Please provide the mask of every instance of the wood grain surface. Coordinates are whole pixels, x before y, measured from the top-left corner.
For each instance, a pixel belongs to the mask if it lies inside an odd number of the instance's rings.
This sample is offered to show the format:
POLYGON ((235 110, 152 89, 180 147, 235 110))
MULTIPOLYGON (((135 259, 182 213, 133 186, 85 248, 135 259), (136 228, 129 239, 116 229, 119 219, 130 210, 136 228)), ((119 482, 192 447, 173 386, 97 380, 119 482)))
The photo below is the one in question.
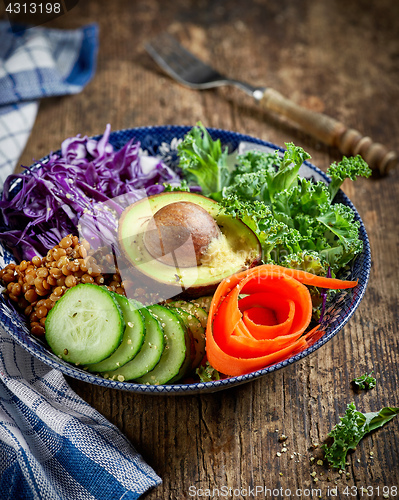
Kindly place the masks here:
MULTIPOLYGON (((325 171, 331 162, 341 159, 338 151, 314 140, 289 123, 260 109, 252 99, 233 87, 199 92, 187 89, 165 76, 145 53, 144 42, 166 29, 191 50, 231 77, 244 79, 255 85, 270 86, 304 107, 325 113, 392 149, 399 151, 399 1, 391 0, 366 1, 262 0, 115 0, 82 1, 67 14, 49 23, 48 27, 73 28, 92 22, 99 22, 101 39, 96 76, 81 94, 43 100, 29 141, 20 161, 25 165, 60 147, 62 139, 78 134, 99 134, 109 122, 114 130, 139 126, 172 124, 193 125, 200 119, 206 126, 234 130, 278 144, 293 141, 311 154, 313 163, 325 171)), ((354 400, 360 411, 376 411, 385 406, 399 406, 399 303, 398 225, 399 171, 395 169, 388 177, 346 182, 343 187, 361 215, 369 235, 373 262, 369 285, 360 307, 345 328, 322 348, 301 361, 248 384, 214 394, 178 397, 143 396, 90 385, 68 378, 73 389, 118 427, 162 478, 163 484, 145 495, 146 500, 226 497, 239 499, 256 498, 324 498, 398 498, 399 478, 399 417, 365 438, 348 458, 347 470, 341 474, 317 463, 322 456, 320 445, 345 411, 347 404, 354 400), (354 393, 350 380, 373 369, 378 385, 370 391, 354 393), (289 436, 284 443, 278 442, 281 434, 289 436)))

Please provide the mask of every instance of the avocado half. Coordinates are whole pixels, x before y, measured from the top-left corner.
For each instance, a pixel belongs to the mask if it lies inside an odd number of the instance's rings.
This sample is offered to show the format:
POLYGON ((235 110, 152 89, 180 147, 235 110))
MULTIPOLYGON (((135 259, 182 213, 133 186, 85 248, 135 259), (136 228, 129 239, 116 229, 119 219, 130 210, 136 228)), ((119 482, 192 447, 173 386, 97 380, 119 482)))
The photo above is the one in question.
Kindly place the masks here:
POLYGON ((136 279, 138 283, 151 291, 160 293, 163 299, 181 296, 197 297, 213 292, 224 278, 236 273, 257 265, 261 259, 261 245, 255 233, 240 220, 221 213, 221 207, 217 202, 202 195, 186 192, 167 192, 145 198, 131 205, 124 210, 119 221, 118 237, 121 250, 128 262, 129 266, 121 269, 122 279, 136 279), (146 248, 146 231, 153 227, 154 215, 166 206, 180 202, 189 202, 197 205, 208 212, 216 223, 222 235, 222 239, 213 241, 213 248, 217 248, 216 259, 204 259, 204 263, 187 267, 179 265, 179 261, 173 258, 157 258, 146 248), (224 240, 219 253, 217 245, 224 240))

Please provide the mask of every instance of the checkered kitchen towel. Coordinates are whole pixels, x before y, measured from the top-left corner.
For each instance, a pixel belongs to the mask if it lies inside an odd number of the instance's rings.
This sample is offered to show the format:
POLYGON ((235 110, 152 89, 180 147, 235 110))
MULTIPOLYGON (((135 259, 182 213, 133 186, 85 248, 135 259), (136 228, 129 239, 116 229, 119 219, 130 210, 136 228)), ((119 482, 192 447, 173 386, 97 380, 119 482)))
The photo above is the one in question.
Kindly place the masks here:
POLYGON ((0 500, 131 500, 139 498, 148 489, 160 483, 160 479, 116 428, 72 391, 61 372, 50 368, 35 358, 14 342, 0 325, 0 500))
POLYGON ((78 93, 94 76, 98 43, 98 25, 89 25, 77 30, 60 30, 40 28, 31 28, 15 34, 7 21, 0 21, 0 180, 2 184, 6 177, 13 171, 26 143, 35 120, 40 99, 44 97, 78 93))
MULTIPOLYGON (((130 500, 138 498, 149 489, 160 483, 160 479, 116 428, 72 391, 59 371, 50 368, 35 358, 14 342, 0 324, 0 500, 130 500)), ((45 96, 79 92, 93 75, 97 42, 97 27, 90 26, 74 31, 62 31, 33 28, 15 36, 5 23, 0 22, 0 188, 6 176, 12 171, 29 135, 38 108, 37 99, 45 96)))

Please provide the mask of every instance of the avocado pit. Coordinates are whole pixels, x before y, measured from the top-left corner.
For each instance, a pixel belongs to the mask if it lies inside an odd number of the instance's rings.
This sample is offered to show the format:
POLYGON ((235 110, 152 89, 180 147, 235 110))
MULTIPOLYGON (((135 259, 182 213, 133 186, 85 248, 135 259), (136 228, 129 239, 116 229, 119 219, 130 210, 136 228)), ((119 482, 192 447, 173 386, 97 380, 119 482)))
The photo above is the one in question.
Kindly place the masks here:
POLYGON ((137 283, 150 294, 154 293, 164 299, 175 297, 198 297, 212 293, 224 278, 258 264, 261 259, 261 247, 258 239, 251 229, 240 220, 223 213, 222 207, 215 201, 195 193, 174 191, 161 193, 138 201, 125 209, 119 221, 118 239, 123 258, 120 267, 122 279, 137 283), (176 219, 180 222, 176 226, 176 219))
POLYGON ((203 208, 197 204, 189 201, 178 201, 167 205, 159 209, 150 220, 144 235, 143 241, 147 250, 153 257, 167 265, 184 268, 202 265, 201 261, 212 241, 220 237, 221 232, 214 218, 203 208))

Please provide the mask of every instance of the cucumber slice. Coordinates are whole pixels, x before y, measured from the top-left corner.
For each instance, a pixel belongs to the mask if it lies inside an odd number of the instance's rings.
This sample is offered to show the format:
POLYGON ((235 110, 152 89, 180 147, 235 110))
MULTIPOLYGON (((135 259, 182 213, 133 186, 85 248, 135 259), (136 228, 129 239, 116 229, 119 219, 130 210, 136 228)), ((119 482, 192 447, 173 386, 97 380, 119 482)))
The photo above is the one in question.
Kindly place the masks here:
POLYGON ((119 305, 107 289, 93 284, 80 284, 69 289, 50 311, 47 317, 45 325, 45 338, 51 349, 57 356, 69 362, 77 364, 89 364, 96 363, 110 356, 117 348, 121 342, 125 328, 125 322, 119 305))
POLYGON ((115 370, 104 374, 105 378, 122 380, 132 380, 141 377, 150 371, 156 366, 160 359, 165 345, 163 331, 157 319, 143 306, 140 311, 144 319, 145 331, 145 336, 143 345, 137 355, 130 362, 115 370))
POLYGON ((200 322, 202 326, 205 330, 207 325, 208 315, 204 309, 198 306, 192 302, 188 302, 183 300, 179 300, 168 303, 167 305, 172 307, 179 308, 188 313, 195 316, 200 322))
POLYGON ((200 307, 207 313, 209 313, 210 307, 212 300, 213 297, 211 296, 204 296, 196 299, 192 300, 192 303, 199 307, 200 307))
POLYGON ((174 312, 162 306, 156 304, 148 307, 149 311, 158 319, 163 329, 165 341, 165 347, 159 362, 154 369, 136 380, 139 384, 158 385, 163 384, 180 379, 186 374, 190 364, 190 344, 189 337, 187 332, 174 312))
POLYGON ((176 318, 179 322, 185 333, 186 347, 186 358, 179 371, 173 378, 168 381, 168 385, 179 381, 191 371, 191 364, 193 356, 194 348, 191 335, 188 329, 185 325, 185 323, 180 315, 176 314, 176 310, 172 310, 176 318))
POLYGON ((206 345, 205 338, 205 333, 204 329, 201 325, 200 321, 192 314, 187 312, 180 308, 172 308, 179 316, 183 322, 190 336, 191 342, 191 356, 190 371, 194 371, 198 367, 205 355, 205 349, 206 345))
POLYGON ((124 333, 121 344, 111 356, 97 363, 87 366, 86 369, 91 372, 102 372, 116 370, 121 367, 134 358, 142 346, 144 341, 144 321, 134 302, 119 294, 110 292, 120 307, 126 324, 124 333))

